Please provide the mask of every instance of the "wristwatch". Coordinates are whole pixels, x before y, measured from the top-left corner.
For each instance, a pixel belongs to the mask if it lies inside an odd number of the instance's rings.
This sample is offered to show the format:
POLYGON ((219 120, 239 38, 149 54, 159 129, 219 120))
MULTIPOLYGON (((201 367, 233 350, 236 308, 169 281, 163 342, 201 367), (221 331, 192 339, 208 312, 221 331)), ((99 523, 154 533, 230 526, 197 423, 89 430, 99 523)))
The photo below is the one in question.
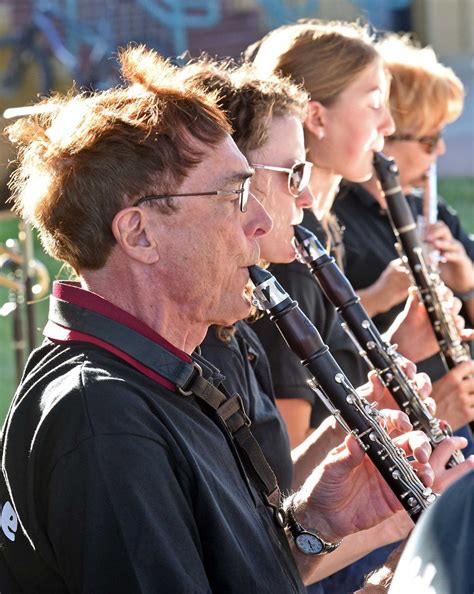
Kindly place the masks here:
POLYGON ((287 526, 295 542, 297 548, 302 552, 309 555, 324 555, 333 551, 338 548, 342 541, 342 540, 335 543, 326 542, 321 536, 313 532, 305 530, 301 524, 296 519, 293 507, 293 502, 291 502, 286 511, 287 513, 287 526))

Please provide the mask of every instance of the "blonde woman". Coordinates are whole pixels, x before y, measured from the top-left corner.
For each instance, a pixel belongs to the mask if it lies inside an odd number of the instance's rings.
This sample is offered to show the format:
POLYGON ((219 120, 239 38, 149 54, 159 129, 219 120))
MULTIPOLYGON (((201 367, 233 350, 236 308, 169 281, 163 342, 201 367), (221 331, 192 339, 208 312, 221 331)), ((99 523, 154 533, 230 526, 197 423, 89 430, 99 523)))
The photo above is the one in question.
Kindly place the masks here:
MULTIPOLYGON (((283 27, 272 32, 260 42, 253 52, 254 63, 260 74, 276 71, 288 76, 298 83, 303 83, 310 96, 308 111, 304 126, 308 159, 314 164, 310 186, 315 198, 314 205, 302 223, 321 235, 326 234, 340 261, 340 234, 330 210, 342 179, 361 183, 371 179, 373 153, 384 148, 384 138, 395 134, 395 125, 388 107, 390 72, 365 27, 355 24, 310 21, 283 27)), ((293 444, 299 443, 318 422, 321 413, 315 406, 314 395, 307 385, 296 358, 288 360, 283 346, 278 341, 271 326, 263 322, 256 329, 269 355, 279 407, 287 423, 293 444)), ((355 384, 361 384, 366 369, 361 369, 360 359, 355 348, 339 326, 339 320, 302 265, 295 263, 288 266, 278 266, 273 270, 287 288, 291 290, 309 317, 316 323, 338 360, 355 384)), ((459 370, 448 374, 434 386, 433 396, 443 407, 437 413, 457 428, 466 422, 470 413, 469 386, 459 380, 459 370)), ((435 352, 416 353, 410 338, 414 333, 419 336, 418 345, 427 344, 429 336, 417 334, 421 327, 413 327, 411 334, 397 335, 400 350, 416 362, 435 352)), ((371 266, 364 255, 371 245, 364 233, 354 247, 354 259, 363 270, 370 274, 371 266)), ((451 113, 445 120, 453 119, 459 111, 459 93, 450 104, 451 113)), ((408 275, 396 273, 406 292, 408 275)), ((351 213, 343 222, 349 227, 355 215, 351 213)), ((343 207, 337 213, 342 219, 343 207)))
MULTIPOLYGON (((432 49, 419 47, 407 37, 391 34, 376 45, 391 74, 390 105, 396 128, 387 139, 384 152, 395 158, 400 171, 400 181, 415 217, 422 216, 424 211, 423 190, 428 192, 429 170, 447 149, 441 133, 446 125, 458 118, 462 111, 464 95, 463 85, 453 71, 440 63, 432 49)), ((374 178, 361 184, 345 183, 333 208, 344 227, 345 270, 368 310, 381 330, 385 330, 401 310, 407 295, 408 280, 406 272, 398 266, 392 231, 385 211, 386 205, 374 178)), ((474 287, 474 242, 464 230, 458 216, 440 199, 437 205, 438 221, 426 228, 426 241, 443 256, 439 265, 442 278, 453 291, 464 298, 467 306, 474 287)), ((434 357, 429 362, 431 379, 436 381, 434 391, 440 417, 447 419, 455 430, 474 419, 474 363, 470 361, 460 364, 447 375, 438 358, 434 357)))

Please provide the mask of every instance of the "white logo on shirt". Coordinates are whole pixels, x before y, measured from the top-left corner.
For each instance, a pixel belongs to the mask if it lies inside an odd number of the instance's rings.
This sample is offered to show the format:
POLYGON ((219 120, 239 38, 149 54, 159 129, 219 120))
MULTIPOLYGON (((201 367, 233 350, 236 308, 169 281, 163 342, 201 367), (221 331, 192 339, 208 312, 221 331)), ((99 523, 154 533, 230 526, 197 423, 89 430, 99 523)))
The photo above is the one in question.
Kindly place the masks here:
POLYGON ((438 594, 433 582, 434 578, 437 572, 436 568, 432 563, 428 563, 422 569, 422 560, 419 556, 415 556, 410 562, 407 568, 404 564, 400 569, 404 571, 397 572, 390 588, 389 592, 395 594, 399 592, 405 592, 421 594, 438 594))
POLYGON ((1 515, 1 527, 3 532, 7 538, 13 542, 15 539, 16 533, 18 526, 18 519, 16 514, 10 502, 6 501, 2 508, 1 515))

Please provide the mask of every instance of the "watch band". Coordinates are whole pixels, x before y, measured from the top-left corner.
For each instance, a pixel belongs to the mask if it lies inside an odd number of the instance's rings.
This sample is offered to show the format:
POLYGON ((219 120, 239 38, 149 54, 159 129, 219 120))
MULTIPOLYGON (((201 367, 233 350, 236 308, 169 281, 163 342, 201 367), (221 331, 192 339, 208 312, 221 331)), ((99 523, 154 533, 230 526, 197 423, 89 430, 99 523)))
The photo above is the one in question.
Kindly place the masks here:
POLYGON ((287 508, 287 526, 295 542, 296 547, 303 553, 311 555, 324 555, 334 551, 340 546, 342 539, 335 543, 328 542, 315 532, 307 530, 297 521, 294 510, 293 501, 290 504, 287 508))

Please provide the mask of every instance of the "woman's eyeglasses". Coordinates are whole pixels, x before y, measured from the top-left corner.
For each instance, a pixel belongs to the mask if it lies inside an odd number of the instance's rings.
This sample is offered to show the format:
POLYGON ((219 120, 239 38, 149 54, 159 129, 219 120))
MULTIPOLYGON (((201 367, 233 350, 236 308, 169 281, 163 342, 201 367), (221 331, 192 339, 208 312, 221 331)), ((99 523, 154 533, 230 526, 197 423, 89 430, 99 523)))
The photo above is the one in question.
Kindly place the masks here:
POLYGON ((288 173, 288 189, 291 195, 297 198, 301 192, 308 186, 310 180, 313 163, 305 161, 303 162, 297 163, 290 168, 269 165, 257 164, 252 163, 251 166, 256 169, 269 170, 269 171, 286 172, 288 173))
POLYGON ((146 202, 170 198, 192 196, 227 196, 235 194, 239 197, 239 207, 241 212, 246 212, 250 191, 250 176, 242 180, 240 189, 234 190, 221 190, 206 192, 184 193, 169 195, 150 195, 140 198, 132 206, 138 206, 146 202))
POLYGON ((436 135, 430 136, 423 136, 419 137, 414 135, 406 134, 396 134, 389 137, 388 140, 399 141, 412 141, 417 142, 425 146, 428 154, 431 154, 435 151, 436 147, 443 136, 443 131, 439 131, 436 135))

